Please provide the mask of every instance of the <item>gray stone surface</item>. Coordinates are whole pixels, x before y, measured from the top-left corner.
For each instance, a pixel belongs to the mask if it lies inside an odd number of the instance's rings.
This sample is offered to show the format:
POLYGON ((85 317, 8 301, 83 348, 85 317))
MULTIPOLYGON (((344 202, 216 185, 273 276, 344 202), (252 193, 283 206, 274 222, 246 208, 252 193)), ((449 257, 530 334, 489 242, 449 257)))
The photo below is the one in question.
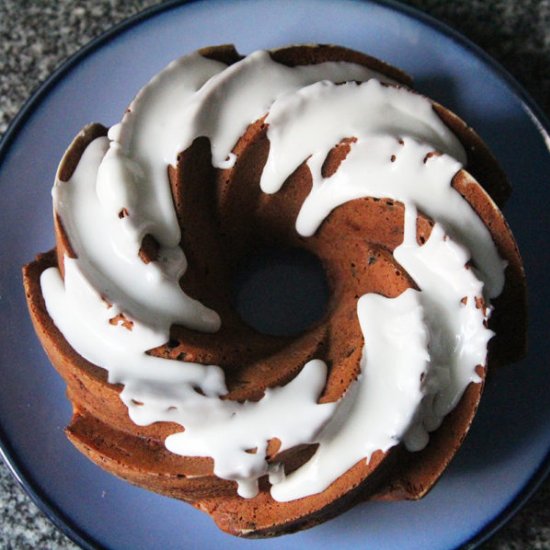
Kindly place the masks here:
MULTIPOLYGON (((22 0, 0 0, 0 136, 30 94, 64 59, 90 40, 121 20, 158 2, 150 0, 22 0)), ((415 6, 436 17, 460 31, 496 58, 522 83, 548 114, 550 109, 550 1, 482 0, 462 0, 458 2, 448 2, 444 0, 407 0, 408 4, 415 6)), ((7 468, 0 461, 0 549, 20 549, 33 548, 64 549, 76 547, 49 522, 13 480, 7 468)), ((547 481, 521 512, 489 542, 483 547, 497 550, 550 549, 550 481, 547 481)))

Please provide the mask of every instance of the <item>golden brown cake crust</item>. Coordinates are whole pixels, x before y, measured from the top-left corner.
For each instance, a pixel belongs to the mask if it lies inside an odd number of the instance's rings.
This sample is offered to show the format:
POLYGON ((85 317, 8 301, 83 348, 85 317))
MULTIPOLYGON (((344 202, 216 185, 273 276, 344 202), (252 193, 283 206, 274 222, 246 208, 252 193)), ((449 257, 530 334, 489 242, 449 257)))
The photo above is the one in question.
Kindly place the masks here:
MULTIPOLYGON (((329 365, 329 378, 321 402, 337 401, 359 374, 363 338, 356 319, 357 297, 372 291, 392 298, 415 285, 391 254, 403 239, 404 205, 391 200, 367 198, 351 201, 333 211, 312 238, 299 237, 294 228, 297 213, 311 186, 311 173, 303 163, 274 196, 261 193, 258 181, 270 147, 262 118, 249 126, 234 148, 238 160, 232 169, 215 171, 210 162, 210 142, 201 137, 179 156, 177 166, 168 168, 173 197, 189 267, 180 283, 185 292, 220 313, 223 326, 216 335, 200 333, 181 326, 172 326, 169 342, 149 352, 160 357, 220 365, 225 373, 231 400, 258 400, 267 388, 282 385, 293 379, 308 360, 319 357, 329 365), (239 259, 267 245, 304 248, 322 261, 332 294, 324 318, 297 338, 264 336, 244 324, 233 309, 229 281, 239 259)), ((24 283, 30 314, 38 335, 50 359, 65 380, 74 413, 66 435, 85 455, 113 474, 151 490, 187 501, 211 515, 221 529, 235 535, 251 537, 271 536, 306 528, 331 518, 361 500, 378 499, 388 500, 420 498, 432 487, 459 448, 475 414, 484 383, 470 385, 455 410, 447 416, 423 452, 409 453, 399 446, 386 453, 376 452, 368 464, 362 459, 323 492, 287 503, 272 500, 266 480, 261 480, 259 496, 245 500, 236 494, 236 483, 214 477, 212 459, 176 456, 165 449, 163 440, 182 427, 164 422, 144 427, 133 424, 119 396, 120 386, 108 384, 104 370, 86 361, 71 348, 48 315, 40 287, 40 274, 55 265, 63 272, 63 257, 75 257, 60 220, 56 218, 56 250, 42 255, 23 269, 24 283)), ((525 280, 517 246, 496 203, 503 203, 509 187, 498 165, 478 136, 453 114, 434 103, 437 114, 458 136, 468 153, 468 166, 454 177, 453 184, 485 222, 502 257, 508 262, 505 287, 490 325, 498 332, 490 347, 490 367, 519 358, 525 350, 525 323, 525 280)), ((371 67, 407 85, 411 81, 403 72, 357 52, 333 46, 293 46, 271 52, 273 59, 290 66, 333 60, 353 61, 371 67)), ((60 167, 59 178, 68 181, 88 143, 107 132, 101 125, 90 125, 75 139, 60 167)), ((277 441, 272 441, 267 454, 284 462, 289 472, 305 462, 314 450, 311 444, 279 455, 277 441)), ((326 175, 336 171, 354 136, 333 148, 323 168, 326 175)), ((230 63, 242 58, 231 46, 202 50, 204 56, 230 63)), ((422 243, 430 236, 432 221, 420 213, 417 219, 417 240, 422 243)), ((141 248, 144 261, 154 260, 156 243, 150 240, 141 248)))

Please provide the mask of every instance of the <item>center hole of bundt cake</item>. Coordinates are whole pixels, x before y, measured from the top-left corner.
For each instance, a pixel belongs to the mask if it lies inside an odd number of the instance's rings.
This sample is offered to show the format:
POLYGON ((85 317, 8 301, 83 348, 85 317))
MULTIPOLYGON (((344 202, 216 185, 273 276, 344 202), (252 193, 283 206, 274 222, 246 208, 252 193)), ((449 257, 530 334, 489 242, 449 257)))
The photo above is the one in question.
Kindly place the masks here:
POLYGON ((328 301, 329 291, 324 269, 316 256, 302 249, 294 248, 268 248, 247 256, 236 269, 233 281, 233 298, 235 308, 244 322, 261 333, 276 336, 292 336, 304 332, 324 315, 328 301))

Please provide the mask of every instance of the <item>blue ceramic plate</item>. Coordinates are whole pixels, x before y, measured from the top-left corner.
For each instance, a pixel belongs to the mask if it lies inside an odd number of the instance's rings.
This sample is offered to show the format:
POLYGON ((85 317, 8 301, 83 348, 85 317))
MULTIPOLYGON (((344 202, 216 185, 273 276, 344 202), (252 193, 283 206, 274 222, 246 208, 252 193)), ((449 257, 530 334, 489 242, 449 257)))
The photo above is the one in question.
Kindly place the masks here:
POLYGON ((23 109, 5 137, 0 152, 0 312, 0 398, 1 440, 4 456, 21 483, 55 523, 83 546, 138 549, 205 548, 308 548, 450 548, 482 540, 508 518, 547 471, 550 442, 550 393, 547 388, 549 345, 545 315, 549 304, 546 268, 549 264, 547 248, 550 158, 548 150, 548 123, 518 85, 483 53, 455 33, 419 13, 391 3, 347 0, 255 1, 235 0, 168 4, 154 8, 116 28, 81 51, 56 72, 23 109), (118 120, 135 92, 172 59, 203 46, 234 42, 242 53, 299 42, 337 43, 370 53, 405 69, 414 76, 418 89, 451 108, 474 126, 494 151, 512 181, 515 193, 505 212, 524 256, 531 292, 530 356, 524 363, 502 370, 487 387, 479 414, 462 450, 437 487, 420 503, 365 504, 324 525, 280 540, 244 541, 220 533, 208 517, 186 505, 131 486, 107 474, 81 456, 62 435, 71 413, 64 395, 64 385, 49 364, 33 332, 27 315, 19 267, 53 245, 50 189, 58 161, 74 135, 90 120, 111 124, 118 120))

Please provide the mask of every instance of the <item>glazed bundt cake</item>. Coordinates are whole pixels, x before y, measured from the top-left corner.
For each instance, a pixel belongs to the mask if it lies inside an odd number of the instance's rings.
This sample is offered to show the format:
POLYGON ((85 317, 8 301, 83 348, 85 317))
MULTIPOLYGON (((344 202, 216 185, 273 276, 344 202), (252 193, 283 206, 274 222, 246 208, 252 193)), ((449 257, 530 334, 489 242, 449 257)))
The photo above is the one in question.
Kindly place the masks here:
POLYGON ((119 124, 108 130, 97 123, 86 127, 73 141, 61 162, 53 189, 56 247, 24 268, 24 282, 33 323, 49 357, 66 382, 74 414, 66 435, 86 456, 110 472, 140 486, 188 502, 211 515, 220 528, 236 536, 261 537, 291 532, 323 522, 364 499, 419 499, 432 487, 460 446, 478 406, 488 368, 520 358, 525 346, 525 285, 521 261, 514 239, 499 209, 510 191, 505 177, 481 139, 453 113, 410 89, 410 77, 374 58, 339 46, 291 46, 242 57, 230 46, 202 49, 169 65, 136 96, 119 124), (296 337, 265 335, 247 325, 234 309, 231 280, 242 259, 266 247, 301 248, 321 261, 331 293, 325 315, 296 337))

